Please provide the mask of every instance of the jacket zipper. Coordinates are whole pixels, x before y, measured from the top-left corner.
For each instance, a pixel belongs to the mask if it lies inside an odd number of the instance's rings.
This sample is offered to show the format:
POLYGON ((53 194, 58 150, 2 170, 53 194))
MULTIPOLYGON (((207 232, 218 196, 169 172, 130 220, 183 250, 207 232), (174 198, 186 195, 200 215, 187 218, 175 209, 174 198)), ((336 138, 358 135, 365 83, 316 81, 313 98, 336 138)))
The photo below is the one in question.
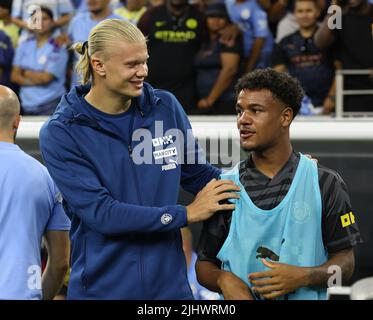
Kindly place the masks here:
MULTIPOLYGON (((141 242, 140 251, 140 261, 139 259, 140 266, 140 280, 143 294, 145 292, 144 275, 144 266, 143 257, 144 253, 143 252, 144 248, 144 244, 142 243, 141 242)), ((143 204, 142 198, 138 185, 138 178, 136 170, 132 162, 133 170, 133 171, 135 178, 136 189, 140 203, 143 204)), ((128 146, 128 151, 131 159, 132 159, 132 155, 133 149, 130 143, 128 146)))

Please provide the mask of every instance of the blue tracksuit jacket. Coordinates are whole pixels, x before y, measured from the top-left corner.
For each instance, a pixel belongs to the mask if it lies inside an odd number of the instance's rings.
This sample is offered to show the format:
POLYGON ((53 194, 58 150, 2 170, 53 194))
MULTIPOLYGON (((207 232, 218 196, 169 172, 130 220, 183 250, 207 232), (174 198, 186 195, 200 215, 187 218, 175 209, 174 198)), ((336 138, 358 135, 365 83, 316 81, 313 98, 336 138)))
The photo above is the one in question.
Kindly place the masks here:
MULTIPOLYGON (((81 97, 89 92, 89 86, 79 86, 63 97, 55 113, 43 126, 40 133, 40 145, 44 162, 63 195, 65 209, 72 221, 70 236, 72 244, 71 263, 72 267, 68 292, 68 299, 194 299, 188 283, 186 266, 179 229, 187 224, 185 207, 176 205, 180 186, 196 195, 212 178, 218 178, 220 171, 208 164, 182 164, 181 157, 186 158, 187 139, 159 139, 155 134, 155 121, 163 121, 163 130, 176 129, 186 135, 191 126, 181 106, 174 96, 166 91, 153 89, 149 84, 145 83, 142 95, 132 101, 136 107, 131 120, 131 134, 137 129, 145 129, 151 132, 142 139, 132 139, 132 135, 120 136, 103 126, 82 105, 81 97), (158 151, 157 156, 162 158, 162 150, 167 148, 170 141, 179 141, 176 145, 178 157, 167 164, 135 164, 132 154, 145 139, 151 149, 151 155, 158 151)), ((202 152, 197 147, 195 155, 202 152)), ((164 162, 169 158, 164 156, 164 162)))

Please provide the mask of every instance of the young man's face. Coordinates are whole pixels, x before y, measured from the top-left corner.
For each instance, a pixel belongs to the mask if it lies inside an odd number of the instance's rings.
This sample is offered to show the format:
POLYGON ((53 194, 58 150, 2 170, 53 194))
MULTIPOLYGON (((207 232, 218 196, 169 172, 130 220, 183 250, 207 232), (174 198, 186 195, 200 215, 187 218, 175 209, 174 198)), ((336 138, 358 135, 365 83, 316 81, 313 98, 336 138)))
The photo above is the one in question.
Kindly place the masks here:
POLYGON ((239 93, 236 104, 237 122, 237 128, 239 129, 241 146, 244 150, 251 151, 264 151, 276 144, 283 129, 281 124, 282 118, 282 113, 285 108, 274 98, 269 90, 265 89, 251 91, 253 90, 244 89, 239 93))
POLYGON ((141 95, 143 87, 143 83, 148 73, 147 61, 148 57, 148 51, 145 43, 140 42, 136 43, 130 43, 122 42, 117 44, 116 48, 115 48, 108 58, 103 64, 105 72, 104 80, 106 86, 111 92, 130 98, 136 97, 141 95))
POLYGON ((295 4, 295 8, 294 13, 296 20, 300 27, 301 28, 309 28, 315 26, 318 18, 319 16, 319 10, 315 4, 311 1, 297 1, 295 4))

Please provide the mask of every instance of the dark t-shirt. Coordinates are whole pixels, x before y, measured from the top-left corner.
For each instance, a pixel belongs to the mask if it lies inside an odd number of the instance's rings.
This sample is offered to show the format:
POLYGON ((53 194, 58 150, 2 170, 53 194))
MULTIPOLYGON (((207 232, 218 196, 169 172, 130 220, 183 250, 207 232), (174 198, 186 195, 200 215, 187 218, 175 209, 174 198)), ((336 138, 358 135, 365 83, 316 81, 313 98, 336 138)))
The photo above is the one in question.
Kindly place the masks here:
POLYGON ((138 27, 148 38, 149 61, 148 62, 149 71, 147 81, 154 86, 158 88, 169 90, 176 95, 186 110, 193 109, 196 102, 195 75, 194 60, 202 42, 204 32, 205 32, 203 15, 199 10, 197 6, 189 5, 186 11, 182 16, 178 17, 173 16, 168 10, 166 4, 148 9, 143 15, 138 23, 138 27))
MULTIPOLYGON (((241 57, 243 53, 243 48, 242 37, 238 36, 232 46, 229 46, 219 41, 219 39, 206 41, 202 44, 201 48, 196 56, 195 63, 197 74, 197 87, 198 99, 208 96, 215 83, 217 80, 222 68, 221 54, 226 53, 234 54, 241 57)), ((234 114, 234 85, 239 76, 238 73, 229 86, 217 101, 227 105, 227 114, 234 114)))
POLYGON ((321 51, 314 43, 313 36, 304 39, 299 30, 281 40, 279 44, 277 44, 273 53, 272 60, 272 65, 285 65, 290 75, 296 77, 301 83, 307 95, 311 100, 314 106, 321 106, 332 84, 334 76, 333 58, 331 52, 327 51, 321 51))
MULTIPOLYGON (((329 253, 335 252, 352 247, 357 244, 362 242, 358 226, 356 221, 348 226, 342 226, 341 217, 352 212, 351 204, 346 186, 339 174, 332 170, 318 165, 319 184, 322 201, 322 232, 324 245, 329 253)), ((277 206, 285 197, 289 189, 296 171, 300 159, 298 153, 293 152, 289 160, 276 176, 272 180, 255 168, 254 164, 250 157, 245 161, 241 163, 239 171, 240 177, 240 181, 253 202, 258 207, 265 210, 269 210, 277 206)), ((214 215, 208 220, 204 222, 198 248, 198 254, 199 260, 211 261, 219 267, 221 263, 216 257, 228 235, 231 221, 232 211, 224 211, 214 215)))

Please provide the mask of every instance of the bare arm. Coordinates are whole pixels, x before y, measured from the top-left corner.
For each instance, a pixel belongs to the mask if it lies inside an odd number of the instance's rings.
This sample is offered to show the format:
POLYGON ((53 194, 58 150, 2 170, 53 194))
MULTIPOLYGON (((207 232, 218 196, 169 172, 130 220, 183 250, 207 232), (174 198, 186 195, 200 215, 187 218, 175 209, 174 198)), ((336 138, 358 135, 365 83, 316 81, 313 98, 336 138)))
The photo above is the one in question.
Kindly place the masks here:
POLYGON ((64 278, 69 267, 70 245, 67 231, 47 231, 45 234, 45 241, 48 254, 48 259, 46 267, 44 272, 42 276, 42 285, 43 299, 48 300, 53 299, 61 288, 63 283, 64 278))
POLYGON ((27 80, 24 76, 23 74, 23 70, 19 67, 15 66, 12 69, 11 76, 11 80, 12 82, 17 84, 21 86, 23 86, 30 85, 27 80))
POLYGON ((353 250, 352 248, 340 251, 331 255, 329 260, 324 264, 318 267, 309 268, 308 280, 307 281, 307 286, 322 287, 326 288, 328 285, 328 281, 332 274, 328 273, 329 266, 336 266, 340 267, 341 271, 342 279, 342 283, 348 281, 351 277, 353 273, 355 265, 355 260, 353 250))
POLYGON ((323 22, 322 22, 314 36, 315 45, 321 49, 324 49, 330 46, 335 40, 334 36, 331 29, 329 29, 328 24, 328 19, 331 17, 328 13, 325 17, 323 22))
POLYGON ((271 6, 268 11, 266 10, 268 12, 268 16, 269 22, 274 23, 276 23, 280 21, 285 15, 287 11, 287 8, 288 0, 279 0, 271 6))
POLYGON ((207 97, 202 99, 198 103, 198 107, 209 107, 213 105, 230 85, 236 73, 237 73, 240 57, 237 53, 221 53, 221 59, 222 67, 212 89, 207 97))
POLYGON ((19 18, 12 18, 12 22, 17 26, 20 28, 26 29, 29 30, 27 22, 19 18))
MULTIPOLYGON (((330 114, 335 108, 336 85, 336 77, 335 75, 331 86, 328 92, 328 94, 323 103, 323 114, 330 114)), ((334 63, 334 69, 337 70, 342 69, 342 66, 340 61, 336 60, 334 63)))
POLYGON ((246 72, 249 72, 253 70, 260 56, 261 52, 266 40, 266 38, 256 38, 254 41, 252 49, 246 65, 246 72))
POLYGON ((353 249, 349 248, 330 255, 330 259, 325 263, 316 267, 300 267, 281 263, 271 262, 261 259, 264 265, 271 269, 268 271, 253 273, 249 275, 249 279, 254 286, 253 290, 263 295, 264 298, 269 299, 274 299, 303 287, 321 287, 326 288, 328 285, 328 281, 332 274, 328 272, 330 266, 339 266, 341 270, 342 282, 347 281, 352 275, 355 263, 353 249))
POLYGON ((63 14, 60 18, 55 21, 54 22, 54 27, 57 28, 61 27, 68 24, 70 21, 72 17, 72 14, 63 14))
POLYGON ((24 75, 24 77, 28 79, 31 85, 46 85, 53 81, 54 80, 54 76, 50 73, 41 71, 41 72, 34 71, 30 70, 25 70, 24 75))
POLYGON ((231 272, 222 270, 217 266, 211 262, 207 261, 197 261, 196 266, 196 271, 199 284, 200 283, 205 287, 212 291, 218 292, 223 294, 225 300, 253 300, 253 298, 247 285, 247 284, 231 272))

